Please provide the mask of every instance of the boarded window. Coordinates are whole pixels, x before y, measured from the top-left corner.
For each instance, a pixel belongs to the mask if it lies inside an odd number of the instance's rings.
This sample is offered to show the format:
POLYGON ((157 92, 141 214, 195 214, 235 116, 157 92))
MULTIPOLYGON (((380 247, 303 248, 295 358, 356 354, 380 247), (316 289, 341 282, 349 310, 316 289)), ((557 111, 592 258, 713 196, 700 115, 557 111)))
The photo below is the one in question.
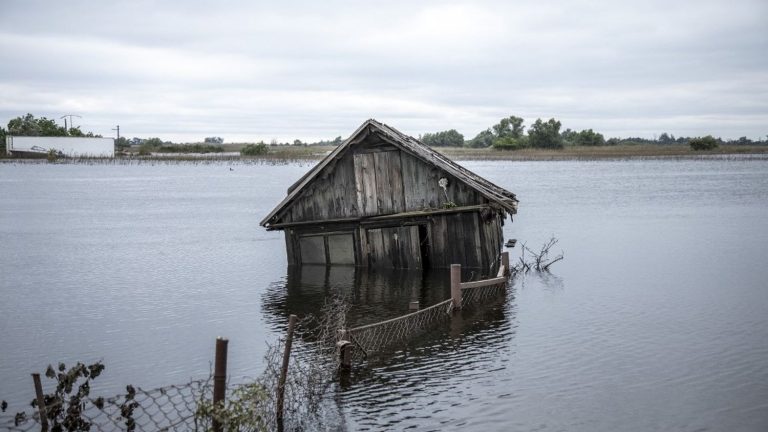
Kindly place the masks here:
POLYGON ((301 260, 303 264, 326 264, 326 260, 324 236, 321 235, 317 236, 304 236, 300 237, 301 260))
POLYGON ((355 259, 354 238, 352 233, 331 233, 329 234, 321 234, 301 236, 299 240, 301 259, 302 264, 322 264, 355 265, 355 259))
POLYGON ((353 234, 336 234, 334 235, 328 235, 327 240, 329 259, 329 264, 335 264, 354 265, 355 263, 353 239, 353 234))

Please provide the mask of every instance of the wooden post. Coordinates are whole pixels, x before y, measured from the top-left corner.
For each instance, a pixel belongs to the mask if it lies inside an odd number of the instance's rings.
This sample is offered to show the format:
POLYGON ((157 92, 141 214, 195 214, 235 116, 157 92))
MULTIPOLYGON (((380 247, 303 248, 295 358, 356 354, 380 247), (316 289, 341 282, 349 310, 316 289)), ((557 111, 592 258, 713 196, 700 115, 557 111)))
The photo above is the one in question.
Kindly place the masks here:
POLYGON ((509 252, 504 251, 501 255, 501 262, 505 269, 504 275, 509 275, 510 273, 510 269, 509 252))
POLYGON ((337 348, 339 357, 340 367, 341 371, 346 372, 351 369, 352 357, 352 342, 345 340, 340 340, 337 344, 337 348))
POLYGON ((297 316, 292 314, 289 318, 288 332, 287 333, 283 358, 277 389, 276 412, 278 427, 281 431, 283 428, 283 418, 284 394, 286 379, 288 369, 294 329, 297 320, 297 316))
MULTIPOLYGON (((216 342, 216 346, 214 374, 213 404, 214 408, 219 407, 223 407, 225 399, 226 387, 227 354, 228 346, 228 339, 221 337, 217 337, 216 342)), ((212 422, 214 432, 223 432, 223 426, 214 415, 212 422)))
POLYGON ((409 304, 409 310, 412 311, 418 311, 420 308, 420 303, 417 299, 417 301, 411 301, 409 304))
POLYGON ((42 432, 47 432, 48 428, 47 411, 44 399, 40 377, 39 373, 33 373, 32 376, 35 388, 36 398, 40 419, 42 432))
POLYGON ((453 305, 454 309, 460 309, 462 302, 462 295, 460 286, 461 280, 461 264, 452 264, 450 268, 451 297, 453 301, 453 305))

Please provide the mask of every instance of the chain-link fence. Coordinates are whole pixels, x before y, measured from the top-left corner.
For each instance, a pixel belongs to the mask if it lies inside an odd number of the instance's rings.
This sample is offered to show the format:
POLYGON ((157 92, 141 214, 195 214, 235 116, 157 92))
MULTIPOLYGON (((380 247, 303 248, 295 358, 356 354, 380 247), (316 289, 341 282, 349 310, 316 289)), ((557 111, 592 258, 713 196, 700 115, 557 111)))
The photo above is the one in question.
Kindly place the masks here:
POLYGON ((460 283, 461 273, 460 266, 454 265, 451 273, 452 298, 443 301, 412 313, 383 321, 349 329, 342 328, 339 332, 340 348, 352 350, 348 356, 341 352, 342 363, 365 360, 371 355, 393 345, 400 344, 426 331, 441 322, 451 319, 454 310, 459 309, 480 306, 489 302, 506 292, 508 280, 509 264, 508 254, 504 253, 500 258, 497 277, 484 280, 464 283, 460 283))
MULTIPOLYGON (((213 403, 215 377, 147 390, 127 385, 125 394, 112 397, 92 397, 90 390, 91 383, 85 378, 95 378, 98 374, 72 375, 72 370, 93 370, 91 366, 78 365, 67 370, 62 364, 58 371, 52 369, 45 375, 55 382, 55 390, 48 394, 41 392, 39 400, 44 402, 38 405, 37 399, 24 411, 9 410, 5 401, 1 401, 0 431, 43 431, 40 405, 49 430, 53 432, 69 430, 88 431, 212 431, 214 419, 224 431, 276 431, 281 421, 283 430, 310 430, 326 416, 339 416, 328 412, 335 406, 324 403, 338 365, 335 353, 336 329, 343 325, 348 306, 338 298, 327 303, 320 317, 308 316, 296 323, 295 340, 286 372, 282 421, 277 418, 277 390, 286 341, 284 337, 268 347, 265 357, 266 368, 260 377, 236 384, 226 383, 226 398, 219 404, 213 403)), ((50 380, 45 387, 51 390, 50 380)))
POLYGON ((371 354, 391 345, 402 342, 422 332, 440 321, 449 319, 453 308, 453 299, 448 299, 444 301, 412 313, 388 320, 342 331, 340 337, 353 343, 353 355, 355 359, 365 359, 371 354))
MULTIPOLYGON (((186 431, 207 430, 210 425, 209 419, 197 415, 197 408, 201 402, 210 398, 211 389, 210 380, 197 380, 181 385, 174 385, 148 390, 128 386, 124 395, 107 398, 80 398, 77 407, 71 406, 71 399, 45 406, 46 420, 50 430, 85 430, 110 432, 127 430, 150 431, 186 431), (72 416, 74 408, 78 408, 78 416, 72 416), (52 420, 53 413, 59 413, 52 420)), ((30 412, 0 413, 0 430, 17 431, 38 431, 42 429, 42 422, 38 408, 30 412)))

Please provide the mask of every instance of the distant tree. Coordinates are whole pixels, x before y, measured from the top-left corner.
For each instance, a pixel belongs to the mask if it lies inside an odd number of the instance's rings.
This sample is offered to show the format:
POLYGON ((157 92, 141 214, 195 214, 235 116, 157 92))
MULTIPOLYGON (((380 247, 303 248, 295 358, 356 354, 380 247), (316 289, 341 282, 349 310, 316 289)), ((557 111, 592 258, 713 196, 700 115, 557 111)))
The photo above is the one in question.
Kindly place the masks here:
POLYGON ((263 141, 256 144, 249 144, 244 147, 241 151, 241 155, 246 156, 254 156, 266 154, 268 151, 268 147, 263 141))
POLYGON ((560 134, 561 123, 553 118, 544 123, 541 119, 537 119, 528 131, 528 139, 530 147, 541 148, 563 148, 563 140, 560 134))
POLYGON ((296 139, 293 141, 293 145, 296 146, 300 146, 305 144, 299 139, 296 139))
POLYGON ((675 141, 674 135, 670 135, 665 132, 664 132, 659 136, 658 141, 661 144, 673 144, 675 141))
POLYGON ((514 116, 510 116, 502 119, 498 123, 479 133, 471 140, 466 143, 467 146, 475 148, 492 147, 496 149, 508 150, 522 148, 527 146, 527 141, 524 135, 524 119, 514 116))
POLYGON ((58 126, 54 120, 43 117, 36 119, 30 112, 24 116, 18 117, 9 121, 8 126, 8 134, 15 136, 64 136, 87 137, 101 137, 101 135, 96 135, 91 132, 83 133, 79 127, 73 127, 68 130, 62 126, 58 126))
POLYGON ((737 140, 729 142, 729 144, 740 145, 753 145, 754 143, 753 141, 745 136, 742 136, 737 140))
POLYGON ((566 145, 579 145, 577 144, 578 136, 578 132, 575 131, 569 128, 568 128, 561 132, 561 136, 563 140, 563 144, 566 145))
POLYGON ((692 150, 697 151, 711 150, 718 147, 718 140, 710 135, 703 137, 693 138, 689 140, 689 144, 692 150))
POLYGON ((130 146, 130 142, 127 138, 123 137, 121 137, 117 139, 116 138, 115 143, 116 149, 120 151, 125 149, 129 147, 130 146))
POLYGON ((454 129, 450 129, 450 130, 433 133, 427 133, 422 136, 420 140, 425 144, 431 147, 462 147, 464 144, 464 136, 454 129))
POLYGON ((103 136, 99 135, 96 135, 89 131, 89 132, 85 133, 81 131, 79 125, 78 127, 74 127, 69 129, 68 134, 68 136, 77 137, 96 137, 100 138, 103 136))
POLYGON ((6 152, 6 141, 7 131, 2 127, 0 127, 0 157, 1 157, 5 156, 6 152))
POLYGON ((515 116, 510 116, 510 117, 501 119, 500 122, 492 127, 494 136, 499 139, 510 138, 520 138, 524 132, 523 119, 515 116))
POLYGON ((484 148, 492 146, 495 137, 493 133, 490 128, 479 133, 472 139, 467 142, 467 146, 474 148, 484 148))
POLYGON ((209 144, 223 144, 224 140, 223 138, 219 137, 207 137, 204 139, 204 143, 209 144))
POLYGON ((584 146, 601 146, 605 145, 605 140, 603 135, 599 133, 595 132, 591 129, 586 129, 588 130, 583 130, 575 135, 575 145, 584 146))

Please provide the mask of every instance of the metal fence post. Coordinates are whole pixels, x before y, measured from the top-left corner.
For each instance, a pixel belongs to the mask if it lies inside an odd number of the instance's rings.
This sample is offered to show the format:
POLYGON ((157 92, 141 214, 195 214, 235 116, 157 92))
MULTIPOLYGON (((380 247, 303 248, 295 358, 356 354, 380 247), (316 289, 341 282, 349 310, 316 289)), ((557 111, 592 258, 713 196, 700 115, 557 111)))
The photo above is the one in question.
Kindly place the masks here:
POLYGON ((460 309, 462 302, 462 296, 460 284, 461 282, 461 264, 452 264, 450 268, 451 297, 453 301, 453 305, 454 309, 460 309))
POLYGON ((39 373, 33 373, 32 376, 34 384, 38 409, 40 417, 41 427, 41 432, 47 432, 48 428, 47 411, 44 399, 40 377, 39 373))
POLYGON ((292 314, 289 318, 288 330, 286 338, 283 359, 277 388, 276 407, 276 416, 279 430, 282 430, 283 426, 283 419, 284 397, 285 386, 288 369, 293 337, 294 330, 297 320, 297 316, 292 314))
MULTIPOLYGON (((228 344, 228 339, 221 337, 217 337, 216 342, 216 347, 214 373, 213 406, 215 408, 224 406, 226 387, 227 354, 228 344)), ((223 432, 223 426, 214 414, 212 424, 214 432, 223 432)))

